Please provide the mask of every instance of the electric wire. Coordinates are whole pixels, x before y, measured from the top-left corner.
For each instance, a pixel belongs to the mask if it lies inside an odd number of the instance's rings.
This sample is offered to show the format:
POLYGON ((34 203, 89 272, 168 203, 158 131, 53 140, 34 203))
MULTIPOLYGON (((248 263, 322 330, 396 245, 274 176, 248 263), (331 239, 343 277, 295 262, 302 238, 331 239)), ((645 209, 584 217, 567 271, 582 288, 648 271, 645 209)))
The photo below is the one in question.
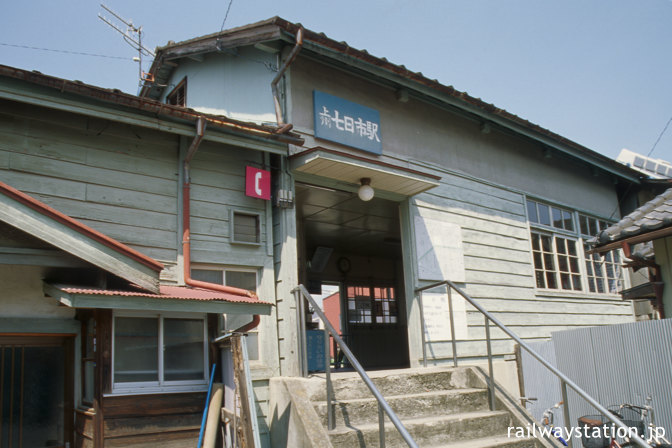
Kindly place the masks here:
POLYGON ((669 126, 672 121, 672 117, 670 117, 662 131, 651 149, 646 157, 650 157, 653 152, 660 141, 662 137, 665 133, 669 126))
POLYGON ((230 0, 221 26, 220 29, 220 34, 222 30, 223 32, 224 27, 230 11, 233 1, 234 0, 230 0))
POLYGON ((67 50, 52 49, 40 47, 36 47, 23 45, 12 44, 0 42, 0 46, 12 47, 17 48, 34 50, 41 51, 46 51, 76 55, 116 59, 133 61, 133 59, 128 57, 113 56, 109 55, 90 53, 67 50))

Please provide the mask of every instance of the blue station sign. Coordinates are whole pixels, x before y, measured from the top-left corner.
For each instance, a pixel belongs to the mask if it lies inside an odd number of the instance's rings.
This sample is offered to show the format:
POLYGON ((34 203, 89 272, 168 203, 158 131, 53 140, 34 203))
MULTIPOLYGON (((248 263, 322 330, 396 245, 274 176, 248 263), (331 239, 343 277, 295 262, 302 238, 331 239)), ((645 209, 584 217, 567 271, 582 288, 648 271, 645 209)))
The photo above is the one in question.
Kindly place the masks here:
POLYGON ((376 154, 382 154, 382 145, 380 129, 380 116, 378 111, 350 101, 318 91, 314 89, 314 121, 315 137, 341 144, 376 154))

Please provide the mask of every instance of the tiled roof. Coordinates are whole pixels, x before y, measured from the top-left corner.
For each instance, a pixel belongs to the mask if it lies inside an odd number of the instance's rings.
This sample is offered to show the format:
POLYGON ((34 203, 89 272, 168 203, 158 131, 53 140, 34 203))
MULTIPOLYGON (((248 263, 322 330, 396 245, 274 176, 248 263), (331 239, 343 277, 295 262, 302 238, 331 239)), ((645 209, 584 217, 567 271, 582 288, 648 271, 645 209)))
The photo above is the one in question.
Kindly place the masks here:
POLYGON ((670 188, 658 196, 637 209, 622 219, 617 223, 609 227, 600 233, 595 241, 598 246, 644 234, 657 230, 672 226, 672 188, 670 188))
POLYGON ((110 296, 133 297, 139 297, 157 299, 188 300, 203 301, 213 301, 239 303, 248 303, 270 305, 270 303, 246 296, 227 293, 199 288, 195 288, 180 286, 161 285, 159 294, 155 294, 138 291, 112 290, 97 288, 85 288, 70 286, 60 286, 57 288, 68 294, 85 295, 110 296))
POLYGON ((299 23, 293 23, 277 16, 269 19, 176 43, 171 41, 166 45, 157 49, 157 53, 150 70, 156 77, 156 84, 152 86, 144 85, 139 96, 148 97, 158 97, 175 66, 174 61, 169 60, 190 55, 222 50, 222 45, 239 46, 283 38, 282 33, 278 34, 278 29, 291 36, 296 36, 300 28, 304 29, 304 49, 310 45, 313 51, 321 51, 329 55, 338 54, 355 62, 358 68, 373 71, 379 70, 408 81, 419 91, 423 91, 427 88, 444 98, 449 98, 465 110, 502 120, 515 126, 528 131, 544 139, 548 139, 574 151, 580 159, 586 159, 592 164, 607 167, 615 174, 623 176, 637 183, 643 174, 612 159, 503 109, 451 86, 442 84, 436 79, 430 79, 420 72, 415 72, 402 65, 393 63, 383 57, 377 57, 364 50, 353 48, 348 43, 331 39, 324 34, 306 29, 299 23))

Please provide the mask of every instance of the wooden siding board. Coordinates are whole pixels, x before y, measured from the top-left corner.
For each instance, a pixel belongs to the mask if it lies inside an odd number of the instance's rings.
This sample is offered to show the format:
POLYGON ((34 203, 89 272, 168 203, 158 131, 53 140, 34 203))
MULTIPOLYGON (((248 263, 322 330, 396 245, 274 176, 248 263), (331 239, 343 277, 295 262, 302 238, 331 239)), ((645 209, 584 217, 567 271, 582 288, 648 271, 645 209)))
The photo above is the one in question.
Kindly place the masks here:
POLYGON ((169 196, 175 194, 177 187, 176 180, 171 180, 155 177, 119 172, 102 168, 92 167, 54 159, 47 159, 37 156, 16 153, 12 153, 10 157, 10 169, 18 171, 59 178, 62 177, 86 183, 123 188, 169 196))
POLYGON ((464 213, 466 211, 496 217, 500 219, 511 220, 518 220, 522 222, 525 216, 520 214, 523 210, 522 206, 516 207, 510 206, 508 211, 501 210, 498 204, 490 204, 490 206, 486 206, 446 197, 439 196, 438 192, 430 193, 432 190, 430 192, 424 193, 419 197, 414 199, 415 205, 419 207, 441 209, 452 212, 452 211, 464 213))
POLYGON ((533 276, 533 269, 530 263, 525 261, 519 261, 500 258, 485 258, 477 256, 473 256, 469 254, 465 254, 464 260, 466 269, 473 271, 481 271, 498 273, 503 274, 508 274, 529 276, 533 276))
POLYGON ((473 231, 480 231, 502 235, 520 239, 529 239, 529 228, 526 222, 522 222, 488 214, 480 214, 462 210, 451 210, 434 207, 424 207, 419 207, 419 212, 423 217, 448 221, 473 231))
POLYGON ((531 267, 531 252, 528 250, 513 249, 506 247, 497 247, 487 246, 475 243, 463 242, 463 246, 466 256, 478 257, 488 262, 491 260, 503 260, 506 262, 513 262, 521 264, 529 264, 531 267))
MULTIPOLYGON (((567 314, 577 314, 588 315, 592 314, 609 315, 632 315, 629 304, 621 305, 614 303, 586 304, 579 301, 574 302, 552 303, 534 298, 530 299, 496 298, 482 298, 476 299, 488 312, 503 312, 527 314, 541 314, 549 316, 549 324, 552 323, 552 312, 561 312, 567 314)), ((467 311, 476 310, 467 303, 466 307, 467 311)))
POLYGON ((209 242, 192 241, 192 262, 199 263, 211 263, 255 267, 264 266, 270 258, 266 253, 264 245, 258 248, 254 247, 251 248, 246 246, 238 247, 235 245, 231 245, 209 242))
MULTIPOLYGON (((152 247, 162 249, 177 249, 177 244, 175 236, 175 232, 163 230, 140 227, 100 221, 94 221, 86 219, 78 219, 83 223, 101 232, 106 235, 134 248, 152 247)), ((137 249, 144 253, 143 249, 137 249)))
POLYGON ((118 224, 135 227, 165 231, 175 232, 177 227, 176 219, 174 214, 135 209, 131 209, 124 207, 73 200, 43 195, 33 195, 33 196, 56 209, 78 220, 86 220, 92 222, 103 222, 109 224, 118 224))
POLYGON ((137 210, 162 213, 177 216, 177 200, 176 195, 168 196, 154 194, 119 188, 101 186, 88 184, 85 189, 86 193, 86 200, 95 203, 107 205, 123 207, 137 210))
POLYGON ((266 201, 256 198, 245 196, 244 183, 240 189, 230 189, 226 188, 205 186, 194 183, 191 186, 191 194, 194 201, 206 202, 223 206, 225 205, 242 208, 257 212, 264 212, 266 201))
MULTIPOLYGON (((22 173, 6 170, 0 171, 0 180, 5 183, 29 195, 43 194, 53 196, 80 200, 84 200, 86 195, 86 185, 79 182, 71 181, 67 179, 47 177, 28 173, 22 173)), ((8 153, 0 152, 0 158, 8 153)))

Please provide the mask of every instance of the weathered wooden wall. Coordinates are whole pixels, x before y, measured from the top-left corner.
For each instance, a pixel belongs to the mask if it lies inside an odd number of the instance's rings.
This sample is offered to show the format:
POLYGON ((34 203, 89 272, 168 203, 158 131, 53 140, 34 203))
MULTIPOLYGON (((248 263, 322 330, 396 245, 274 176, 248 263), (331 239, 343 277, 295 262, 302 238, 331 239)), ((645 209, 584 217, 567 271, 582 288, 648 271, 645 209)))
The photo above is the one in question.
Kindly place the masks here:
MULTIPOLYGON (((493 185, 480 180, 437 169, 442 178, 440 186, 413 199, 412 213, 460 225, 464 251, 465 291, 522 338, 532 341, 547 339, 555 331, 574 328, 628 322, 633 320, 631 304, 614 295, 558 291, 548 292, 536 289, 531 253, 530 231, 526 216, 524 193, 493 185)), ((485 328, 482 314, 467 304, 468 341, 460 342, 457 349, 460 357, 481 356, 485 350, 485 328)), ((493 327, 490 332, 495 340, 493 349, 496 354, 509 354, 513 352, 513 341, 500 330, 493 327)), ((448 358, 452 356, 451 343, 446 341, 429 344, 428 353, 437 358, 448 358)))

